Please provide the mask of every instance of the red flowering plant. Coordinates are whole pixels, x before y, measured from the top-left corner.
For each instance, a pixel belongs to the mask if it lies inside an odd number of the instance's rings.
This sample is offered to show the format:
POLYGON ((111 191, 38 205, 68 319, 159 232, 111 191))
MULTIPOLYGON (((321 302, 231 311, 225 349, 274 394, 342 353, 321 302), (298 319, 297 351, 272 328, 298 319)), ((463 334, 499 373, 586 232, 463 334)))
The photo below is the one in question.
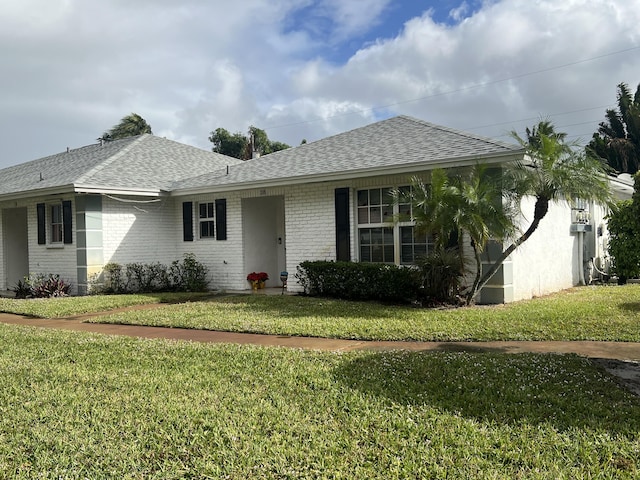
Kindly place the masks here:
POLYGON ((269 278, 267 273, 265 272, 253 272, 247 275, 247 280, 251 282, 263 282, 268 280, 269 278))

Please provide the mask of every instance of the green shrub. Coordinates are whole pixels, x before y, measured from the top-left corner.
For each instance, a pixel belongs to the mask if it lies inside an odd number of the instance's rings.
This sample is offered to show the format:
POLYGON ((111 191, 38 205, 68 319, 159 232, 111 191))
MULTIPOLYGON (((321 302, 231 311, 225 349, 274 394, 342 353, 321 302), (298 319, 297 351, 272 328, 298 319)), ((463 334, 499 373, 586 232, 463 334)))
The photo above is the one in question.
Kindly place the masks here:
POLYGON ((300 264, 297 269, 296 277, 304 288, 306 294, 353 300, 378 300, 392 302, 410 302, 418 298, 419 284, 419 277, 416 270, 410 267, 401 267, 393 265, 370 263, 336 262, 318 261, 305 261, 300 264))
POLYGON ((463 276, 460 265, 460 253, 455 249, 437 249, 418 259, 417 264, 420 272, 422 289, 421 291, 422 301, 428 304, 448 303, 447 304, 457 303, 460 287, 463 280, 463 276))
POLYGON ((613 263, 612 269, 613 273, 617 275, 620 283, 626 283, 626 279, 640 276, 640 219, 638 219, 638 213, 640 208, 631 201, 620 201, 616 204, 607 218, 610 235, 609 246, 609 252, 612 257, 613 263))
POLYGON ((166 291, 201 292, 208 290, 208 282, 206 278, 208 271, 207 267, 196 260, 194 254, 187 253, 182 261, 176 260, 169 267, 157 262, 147 264, 134 262, 123 266, 115 262, 111 262, 105 265, 103 271, 103 287, 93 290, 97 293, 144 293, 166 291))
POLYGON ((206 291, 208 286, 208 282, 206 278, 209 269, 204 265, 200 263, 195 259, 195 255, 191 253, 186 253, 182 262, 176 261, 173 262, 168 272, 168 277, 170 282, 177 291, 196 292, 206 291))

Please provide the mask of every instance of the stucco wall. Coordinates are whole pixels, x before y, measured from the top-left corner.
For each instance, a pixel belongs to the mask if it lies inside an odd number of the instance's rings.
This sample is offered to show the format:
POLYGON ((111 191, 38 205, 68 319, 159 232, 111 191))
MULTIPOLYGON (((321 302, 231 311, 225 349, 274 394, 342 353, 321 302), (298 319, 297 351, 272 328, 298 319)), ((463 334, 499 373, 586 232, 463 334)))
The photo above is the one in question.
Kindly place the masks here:
MULTIPOLYGON (((571 216, 571 209, 565 202, 550 204, 548 213, 541 221, 538 228, 526 242, 511 255, 513 267, 513 300, 525 299, 546 294, 577 285, 579 281, 579 270, 578 239, 577 234, 570 232, 571 216)), ((534 209, 534 199, 528 198, 523 201, 522 212, 525 217, 522 223, 522 228, 526 229, 530 224, 534 209)))

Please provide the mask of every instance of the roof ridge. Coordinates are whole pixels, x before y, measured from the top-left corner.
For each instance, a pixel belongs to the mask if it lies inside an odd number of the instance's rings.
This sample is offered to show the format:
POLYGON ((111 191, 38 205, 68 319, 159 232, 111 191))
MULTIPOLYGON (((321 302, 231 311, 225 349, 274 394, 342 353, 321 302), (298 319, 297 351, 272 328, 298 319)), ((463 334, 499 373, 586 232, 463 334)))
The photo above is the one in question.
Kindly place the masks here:
MULTIPOLYGON (((76 179, 74 183, 78 184, 84 182, 88 178, 92 177, 95 173, 99 172, 115 161, 122 156, 130 151, 133 147, 142 142, 146 138, 154 135, 148 134, 141 134, 135 139, 129 143, 125 145, 114 154, 87 171, 84 175, 76 179)), ((134 137, 128 137, 127 140, 132 138, 134 137)))
POLYGON ((399 115, 394 118, 402 118, 443 131, 459 135, 467 138, 471 138, 493 144, 498 146, 511 148, 516 147, 520 148, 517 144, 506 142, 492 138, 462 130, 433 123, 407 115, 399 115))

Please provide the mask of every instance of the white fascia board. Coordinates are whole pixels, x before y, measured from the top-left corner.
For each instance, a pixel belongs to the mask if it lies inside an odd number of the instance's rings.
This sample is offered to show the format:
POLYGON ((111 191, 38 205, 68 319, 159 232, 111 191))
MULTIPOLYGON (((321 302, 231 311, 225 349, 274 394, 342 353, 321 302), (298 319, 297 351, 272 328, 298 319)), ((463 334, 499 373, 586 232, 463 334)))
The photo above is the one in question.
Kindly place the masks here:
POLYGON ((21 200, 36 197, 43 197, 59 195, 70 194, 74 194, 73 185, 67 185, 61 186, 47 188, 27 190, 27 191, 14 192, 0 195, 0 202, 6 201, 21 200))
POLYGON ((522 159, 522 152, 509 152, 501 155, 459 157, 441 160, 437 162, 419 162, 403 165, 393 165, 385 167, 373 167, 332 173, 307 175, 292 177, 283 177, 252 182, 242 182, 183 189, 171 191, 170 196, 182 196, 235 191, 262 188, 269 188, 312 183, 317 183, 333 181, 352 180, 356 178, 362 178, 389 175, 403 174, 433 170, 439 168, 451 168, 471 166, 481 161, 486 164, 502 164, 522 159))

